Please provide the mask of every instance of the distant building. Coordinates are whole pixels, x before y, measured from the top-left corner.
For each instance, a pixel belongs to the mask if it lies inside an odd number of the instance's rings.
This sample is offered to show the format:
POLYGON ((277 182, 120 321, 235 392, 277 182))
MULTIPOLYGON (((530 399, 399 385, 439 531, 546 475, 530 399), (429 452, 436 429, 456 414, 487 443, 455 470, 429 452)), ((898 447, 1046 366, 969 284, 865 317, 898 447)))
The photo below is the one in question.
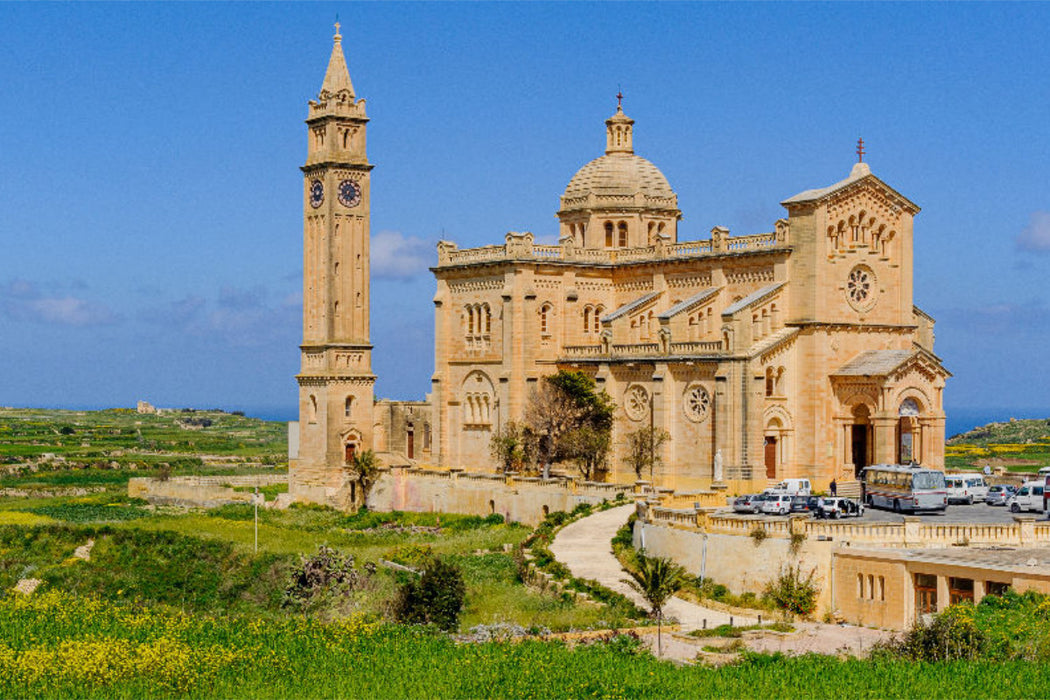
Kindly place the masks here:
POLYGON ((934 319, 912 304, 913 218, 920 209, 858 162, 843 181, 784 199, 786 215, 767 232, 739 237, 716 225, 705 240, 680 240, 677 195, 658 167, 634 153, 633 123, 620 106, 605 123, 605 153, 582 167, 569 181, 559 205, 560 243, 538 246, 531 233, 508 233, 500 244, 469 250, 441 241, 435 271, 435 370, 428 402, 374 402, 369 333, 369 232, 371 169, 365 150, 365 101, 356 99, 337 34, 322 89, 307 118, 309 148, 304 173, 304 335, 300 384, 300 458, 292 464, 292 491, 317 500, 338 500, 343 465, 361 448, 374 448, 390 461, 421 461, 448 467, 491 469, 490 437, 510 420, 521 420, 532 388, 546 375, 564 367, 588 372, 619 406, 607 479, 634 480, 621 455, 624 434, 651 423, 671 433, 656 480, 673 488, 710 487, 718 454, 727 482, 755 482, 807 475, 818 484, 850 482, 866 464, 914 461, 943 469, 944 416, 941 392, 949 375, 934 352, 934 319))

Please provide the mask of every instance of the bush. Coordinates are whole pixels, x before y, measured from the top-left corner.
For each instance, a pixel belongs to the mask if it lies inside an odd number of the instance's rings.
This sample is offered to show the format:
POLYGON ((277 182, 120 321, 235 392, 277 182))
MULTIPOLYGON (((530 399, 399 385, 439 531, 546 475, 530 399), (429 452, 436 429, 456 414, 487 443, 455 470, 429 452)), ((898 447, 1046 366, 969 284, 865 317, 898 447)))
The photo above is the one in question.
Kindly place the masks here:
POLYGON ((817 596, 819 589, 814 581, 815 575, 815 569, 810 571, 806 576, 801 573, 801 564, 794 567, 785 566, 777 578, 767 583, 763 595, 774 607, 790 614, 808 617, 815 609, 817 596))
POLYGON ((321 605, 334 599, 340 598, 361 587, 375 572, 374 564, 368 564, 364 572, 357 570, 353 555, 344 555, 326 546, 320 545, 316 554, 307 557, 303 556, 291 572, 290 581, 285 591, 283 605, 303 611, 314 611, 321 605))
POLYGON ((428 565, 418 580, 411 580, 402 586, 394 603, 394 614, 399 623, 433 625, 445 631, 452 631, 457 628, 465 597, 465 585, 459 568, 436 557, 428 565))
POLYGON ((985 638, 975 621, 975 609, 971 602, 951 606, 938 615, 928 624, 919 619, 912 628, 902 636, 881 647, 882 651, 914 661, 946 661, 966 659, 976 659, 981 656, 985 638))

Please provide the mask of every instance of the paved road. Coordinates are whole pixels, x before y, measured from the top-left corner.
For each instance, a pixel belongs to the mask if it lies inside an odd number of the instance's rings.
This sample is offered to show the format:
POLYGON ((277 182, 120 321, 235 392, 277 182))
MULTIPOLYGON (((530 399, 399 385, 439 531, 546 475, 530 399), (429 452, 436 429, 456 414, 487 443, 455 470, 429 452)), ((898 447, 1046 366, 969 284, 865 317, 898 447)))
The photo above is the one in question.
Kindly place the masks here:
MULTIPOLYGON (((550 548, 557 560, 568 567, 576 578, 596 580, 604 586, 627 596, 645 610, 649 608, 642 597, 622 581, 629 577, 612 552, 610 542, 617 531, 625 522, 636 507, 632 504, 611 509, 582 519, 562 529, 556 536, 550 548)), ((710 627, 729 623, 729 614, 711 609, 674 597, 665 607, 665 616, 677 618, 684 631, 701 628, 705 623, 710 627)), ((733 623, 737 625, 755 624, 758 620, 734 616, 733 623)))

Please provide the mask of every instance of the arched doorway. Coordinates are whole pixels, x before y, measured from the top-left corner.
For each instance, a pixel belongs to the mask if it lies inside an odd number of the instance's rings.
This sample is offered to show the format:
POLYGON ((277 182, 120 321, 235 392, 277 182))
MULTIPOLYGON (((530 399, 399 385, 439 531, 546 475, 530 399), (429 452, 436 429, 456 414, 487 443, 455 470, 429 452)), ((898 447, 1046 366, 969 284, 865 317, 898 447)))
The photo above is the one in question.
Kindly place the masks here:
POLYGON ((870 412, 867 406, 860 404, 853 409, 853 423, 851 427, 851 454, 855 475, 859 478, 861 472, 870 462, 871 445, 870 437, 871 431, 870 412))
POLYGON ((345 444, 344 452, 345 464, 352 464, 357 452, 357 441, 350 441, 345 444))
POLYGON ((776 436, 767 435, 764 439, 764 458, 766 470, 766 475, 767 479, 775 479, 776 477, 778 440, 776 436))
POLYGON ((921 409, 917 401, 911 398, 907 398, 901 404, 898 411, 899 417, 897 431, 897 462, 901 464, 907 464, 921 461, 921 432, 918 419, 921 413, 921 409))

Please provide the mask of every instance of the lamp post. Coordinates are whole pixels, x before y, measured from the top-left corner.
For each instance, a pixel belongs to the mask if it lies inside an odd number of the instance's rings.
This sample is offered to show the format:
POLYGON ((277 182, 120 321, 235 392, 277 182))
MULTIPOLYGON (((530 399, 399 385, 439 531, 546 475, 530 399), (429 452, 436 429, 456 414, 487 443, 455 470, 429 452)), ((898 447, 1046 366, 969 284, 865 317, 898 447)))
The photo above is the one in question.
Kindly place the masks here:
POLYGON ((254 505, 254 551, 257 555, 258 549, 258 514, 259 492, 259 488, 257 485, 255 488, 253 501, 254 505))

